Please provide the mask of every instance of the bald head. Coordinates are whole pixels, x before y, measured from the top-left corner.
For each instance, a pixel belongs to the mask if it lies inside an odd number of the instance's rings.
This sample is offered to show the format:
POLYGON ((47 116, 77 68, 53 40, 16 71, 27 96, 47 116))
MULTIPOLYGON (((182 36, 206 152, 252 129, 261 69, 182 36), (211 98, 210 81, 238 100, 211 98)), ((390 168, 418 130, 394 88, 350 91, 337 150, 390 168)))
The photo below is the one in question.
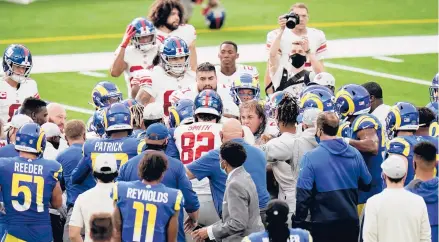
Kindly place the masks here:
POLYGON ((64 125, 66 121, 66 111, 64 108, 64 107, 57 103, 51 103, 47 105, 48 116, 49 122, 55 123, 60 129, 62 133, 63 131, 64 133, 64 125))
POLYGON ((324 112, 320 113, 317 119, 317 129, 318 129, 322 130, 323 134, 327 136, 336 136, 339 126, 339 119, 335 113, 326 111, 327 112, 324 112))
POLYGON ((244 134, 241 123, 237 120, 235 119, 228 119, 223 125, 222 131, 223 141, 224 142, 228 141, 232 139, 239 138, 243 138, 244 134))

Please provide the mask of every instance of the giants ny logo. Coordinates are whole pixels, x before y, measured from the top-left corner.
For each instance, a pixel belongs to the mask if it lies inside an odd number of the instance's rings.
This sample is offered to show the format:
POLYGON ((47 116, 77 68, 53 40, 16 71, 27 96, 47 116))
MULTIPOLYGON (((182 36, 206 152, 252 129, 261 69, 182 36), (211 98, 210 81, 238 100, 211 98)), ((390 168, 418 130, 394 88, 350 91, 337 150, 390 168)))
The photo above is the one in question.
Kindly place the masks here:
POLYGON ((0 92, 0 99, 6 99, 7 97, 7 92, 0 92))

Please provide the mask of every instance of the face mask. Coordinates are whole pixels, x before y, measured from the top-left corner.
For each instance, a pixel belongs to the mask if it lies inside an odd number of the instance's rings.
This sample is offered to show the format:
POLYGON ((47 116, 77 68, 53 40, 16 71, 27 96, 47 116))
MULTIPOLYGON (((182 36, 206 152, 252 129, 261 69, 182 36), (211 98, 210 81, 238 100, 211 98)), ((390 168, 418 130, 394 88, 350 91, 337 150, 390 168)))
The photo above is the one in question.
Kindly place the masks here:
POLYGON ((299 68, 303 66, 306 61, 306 56, 305 56, 298 54, 294 54, 290 56, 290 60, 292 65, 296 68, 299 68))
POLYGON ((220 162, 220 168, 222 172, 226 175, 227 175, 227 173, 225 169, 226 168, 222 168, 222 162, 220 162))

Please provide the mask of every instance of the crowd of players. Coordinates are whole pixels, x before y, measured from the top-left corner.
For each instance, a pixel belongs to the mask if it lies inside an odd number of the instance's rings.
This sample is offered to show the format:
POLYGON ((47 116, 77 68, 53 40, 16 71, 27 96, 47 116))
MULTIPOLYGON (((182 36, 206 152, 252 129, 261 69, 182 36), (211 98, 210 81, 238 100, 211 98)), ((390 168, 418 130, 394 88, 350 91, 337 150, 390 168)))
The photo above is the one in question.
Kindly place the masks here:
MULTIPOLYGON (((290 131, 299 134, 311 123, 303 120, 307 110, 336 113, 340 119, 338 136, 357 149, 362 154, 372 177, 372 189, 368 192, 359 194, 358 203, 360 212, 367 199, 382 191, 381 162, 391 154, 403 155, 408 161, 406 184, 414 179, 413 150, 415 144, 424 141, 438 145, 438 103, 439 75, 435 76, 429 91, 431 101, 425 109, 406 102, 399 102, 391 107, 382 104, 382 91, 377 83, 349 84, 335 90, 335 77, 323 71, 323 56, 327 48, 325 38, 321 31, 305 27, 308 9, 301 7, 291 9, 300 16, 305 33, 292 42, 290 37, 279 37, 278 33, 285 30, 285 19, 279 18, 280 28, 269 33, 267 40, 270 58, 265 79, 267 98, 262 100, 257 67, 235 63, 239 57, 237 44, 232 41, 224 41, 219 47, 219 65, 197 62, 194 26, 183 23, 183 6, 176 0, 156 0, 151 7, 148 18, 137 17, 128 26, 122 41, 116 52, 110 72, 114 78, 124 73, 128 90, 128 98, 124 99, 118 87, 110 81, 98 82, 92 91, 92 103, 96 110, 86 124, 85 143, 79 147, 82 151, 81 156, 66 169, 61 159, 66 153, 58 143, 54 146, 58 156, 55 160, 42 158, 46 144, 55 144, 46 135, 54 130, 44 128, 47 118, 46 102, 40 101, 36 82, 29 78, 32 67, 32 55, 26 47, 18 44, 7 47, 3 56, 4 77, 0 84, 0 133, 4 147, 0 149, 0 158, 0 181, 3 203, 0 223, 4 241, 60 241, 53 237, 49 208, 69 211, 75 207, 74 199, 67 194, 67 203, 62 198, 62 192, 75 184, 79 189, 75 197, 96 185, 96 167, 101 167, 104 158, 117 160, 118 181, 133 181, 118 183, 112 191, 116 210, 113 223, 121 241, 182 241, 198 223, 207 226, 209 219, 217 216, 215 206, 197 201, 205 194, 210 204, 216 200, 207 179, 197 180, 190 170, 185 171, 192 180, 184 189, 174 184, 167 188, 153 185, 167 179, 154 159, 145 159, 152 150, 163 152, 170 163, 189 165, 210 151, 219 148, 223 142, 223 123, 231 119, 240 120, 242 127, 242 137, 247 143, 263 150, 269 163, 278 162, 283 164, 271 169, 275 177, 263 178, 273 196, 287 202, 274 201, 267 210, 267 223, 275 222, 277 212, 286 216, 295 211, 296 195, 289 193, 296 185, 300 163, 289 163, 294 158, 276 159, 277 150, 268 148, 267 143, 282 136, 290 131), (134 189, 166 194, 166 198, 146 195, 144 202, 140 197, 123 195, 134 189), (271 51, 273 45, 280 50, 282 45, 287 45, 288 52, 271 51), (138 221, 137 215, 140 204, 145 216, 138 221), (294 76, 306 69, 304 79, 300 80, 294 76), (285 194, 279 197, 272 185, 285 194), (150 218, 152 208, 155 212, 154 221, 150 218), (186 215, 179 211, 181 206, 185 207, 186 215)), ((273 240, 281 229, 268 225, 268 233, 259 233, 244 239, 253 241, 273 240)), ((310 233, 299 229, 289 229, 288 241, 308 241, 310 233)), ((71 137, 65 137, 69 145, 73 146, 71 137)), ((91 241, 88 230, 85 235, 86 241, 91 241)), ((288 222, 281 220, 280 228, 288 222)), ((314 140, 319 143, 318 131, 314 140)), ((207 238, 195 237, 199 242, 207 238)), ((63 126, 57 131, 64 133, 63 126)), ((295 223, 288 217, 290 225, 295 223)))

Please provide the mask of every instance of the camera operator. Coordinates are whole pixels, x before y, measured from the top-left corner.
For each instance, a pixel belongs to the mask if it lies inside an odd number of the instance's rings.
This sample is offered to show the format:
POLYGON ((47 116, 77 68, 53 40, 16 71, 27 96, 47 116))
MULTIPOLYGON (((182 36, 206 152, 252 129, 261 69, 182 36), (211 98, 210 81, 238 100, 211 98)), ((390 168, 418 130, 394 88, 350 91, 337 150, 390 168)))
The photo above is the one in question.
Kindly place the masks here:
POLYGON ((320 30, 306 27, 309 19, 308 10, 307 6, 302 3, 296 3, 290 8, 290 13, 282 15, 277 19, 281 29, 279 29, 269 32, 267 36, 267 45, 270 49, 269 68, 269 76, 266 75, 265 82, 266 90, 267 94, 275 91, 271 83, 275 72, 271 70, 277 70, 279 66, 286 65, 289 61, 291 53, 294 47, 293 43, 300 43, 306 54, 306 59, 304 67, 307 71, 312 71, 317 74, 324 71, 323 59, 327 51, 325 34, 320 30))

